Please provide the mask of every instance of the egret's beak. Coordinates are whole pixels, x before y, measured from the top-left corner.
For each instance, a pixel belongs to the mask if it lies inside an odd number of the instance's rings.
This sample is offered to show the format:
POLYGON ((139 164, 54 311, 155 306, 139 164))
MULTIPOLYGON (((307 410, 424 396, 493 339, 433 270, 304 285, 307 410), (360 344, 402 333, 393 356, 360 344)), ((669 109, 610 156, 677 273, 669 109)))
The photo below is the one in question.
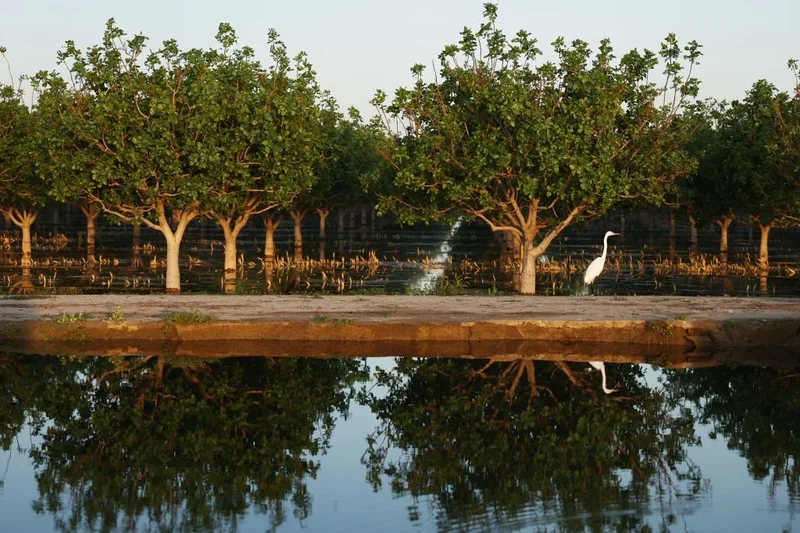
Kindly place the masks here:
POLYGON ((616 236, 622 235, 620 233, 616 233, 612 232, 611 235, 616 236))

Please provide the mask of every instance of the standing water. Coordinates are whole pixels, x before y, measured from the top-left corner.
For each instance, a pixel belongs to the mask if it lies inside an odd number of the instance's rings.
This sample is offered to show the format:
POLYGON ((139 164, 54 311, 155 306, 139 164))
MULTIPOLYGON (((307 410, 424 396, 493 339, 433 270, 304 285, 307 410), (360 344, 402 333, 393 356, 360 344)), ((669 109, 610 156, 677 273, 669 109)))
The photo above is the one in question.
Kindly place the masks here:
POLYGON ((600 376, 585 363, 517 360, 276 358, 177 359, 166 357, 128 358, 70 358, 0 355, 0 513, 3 531, 238 531, 242 532, 459 531, 790 531, 800 504, 796 425, 800 403, 797 367, 721 366, 675 370, 640 364, 606 364, 610 386, 620 391, 608 396, 601 391, 600 376))

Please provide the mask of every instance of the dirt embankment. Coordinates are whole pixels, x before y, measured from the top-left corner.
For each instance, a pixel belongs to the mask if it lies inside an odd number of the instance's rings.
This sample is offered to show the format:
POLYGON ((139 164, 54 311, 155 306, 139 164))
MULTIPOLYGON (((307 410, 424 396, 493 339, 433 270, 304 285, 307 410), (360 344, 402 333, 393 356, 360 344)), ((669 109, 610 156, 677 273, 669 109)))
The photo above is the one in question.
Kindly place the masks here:
POLYGON ((148 353, 207 356, 244 355, 351 355, 465 356, 480 357, 523 355, 532 357, 583 360, 647 360, 654 357, 681 358, 746 351, 748 362, 779 356, 792 358, 800 352, 800 299, 699 297, 503 297, 366 296, 241 296, 202 295, 166 296, 83 295, 0 300, 0 350, 29 353, 70 353, 128 355, 148 353))

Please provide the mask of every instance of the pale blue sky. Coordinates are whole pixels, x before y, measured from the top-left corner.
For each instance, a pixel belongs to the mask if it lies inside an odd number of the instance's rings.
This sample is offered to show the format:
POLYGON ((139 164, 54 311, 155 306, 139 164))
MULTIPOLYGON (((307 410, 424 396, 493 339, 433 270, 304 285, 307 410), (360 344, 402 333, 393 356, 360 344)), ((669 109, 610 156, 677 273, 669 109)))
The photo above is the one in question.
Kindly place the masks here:
MULTIPOLYGON (((379 87, 391 95, 396 87, 410 83, 409 67, 416 62, 430 65, 445 45, 457 41, 462 26, 476 27, 481 22, 482 0, 410 0, 391 2, 377 0, 299 1, 197 0, 193 1, 139 0, 126 2, 91 0, 0 0, 0 44, 6 45, 15 75, 55 68, 55 51, 69 38, 82 47, 100 42, 105 21, 112 15, 129 34, 141 32, 150 37, 152 47, 166 38, 176 38, 183 48, 213 45, 219 21, 231 22, 243 43, 251 46, 266 61, 266 33, 271 26, 278 30, 291 52, 307 51, 323 86, 332 92, 343 108, 353 105, 371 115, 369 100, 379 87)), ((586 39, 594 45, 603 37, 609 37, 619 55, 633 47, 657 49, 663 36, 674 31, 682 43, 694 38, 704 46, 704 55, 697 73, 703 82, 701 95, 728 99, 740 97, 755 80, 765 77, 783 89, 789 89, 794 81, 786 67, 787 58, 800 56, 800 38, 795 21, 800 20, 800 0, 674 0, 666 3, 647 0, 526 0, 499 0, 499 25, 510 34, 523 27, 547 46, 557 36, 586 39)), ((5 68, 0 69, 0 81, 9 81, 5 68)))

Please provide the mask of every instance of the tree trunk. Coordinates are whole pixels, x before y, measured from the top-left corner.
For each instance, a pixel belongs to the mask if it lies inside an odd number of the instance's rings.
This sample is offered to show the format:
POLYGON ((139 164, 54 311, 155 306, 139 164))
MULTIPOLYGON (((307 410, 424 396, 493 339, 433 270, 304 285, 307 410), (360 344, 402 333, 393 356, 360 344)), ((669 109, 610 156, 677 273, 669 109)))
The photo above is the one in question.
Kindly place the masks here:
POLYGON ((275 259, 275 254, 274 233, 281 223, 283 217, 280 215, 274 215, 267 213, 262 215, 262 219, 264 223, 266 231, 264 257, 266 263, 269 264, 273 263, 275 259))
POLYGON ((697 253, 698 241, 698 234, 696 222, 695 218, 693 216, 689 216, 688 218, 690 226, 690 255, 694 257, 697 253))
POLYGON ((337 238, 340 240, 344 238, 345 218, 345 213, 344 208, 340 208, 337 213, 337 238))
POLYGON ((294 222, 294 257, 295 261, 302 261, 303 257, 302 223, 302 221, 306 213, 306 210, 302 210, 298 211, 297 210, 289 212, 294 222))
POLYGON ((316 209, 319 216, 319 239, 322 241, 326 240, 326 220, 330 213, 329 209, 316 209))
POLYGON ((355 228, 356 220, 356 212, 355 208, 349 208, 349 213, 348 226, 351 230, 355 228))
POLYGON ((38 211, 34 209, 29 211, 27 208, 20 210, 16 208, 12 208, 4 212, 16 226, 20 227, 22 234, 22 249, 21 266, 26 267, 32 266, 32 260, 31 227, 38 215, 38 211))
POLYGON ((136 221, 133 225, 132 248, 132 252, 131 269, 134 270, 141 268, 143 264, 141 256, 141 225, 136 221))
POLYGON ((52 212, 51 217, 52 232, 54 236, 59 234, 60 224, 60 212, 59 206, 54 207, 52 212))
POLYGON ((172 211, 171 220, 176 223, 174 232, 166 215, 166 209, 162 201, 158 200, 157 205, 159 216, 158 226, 144 218, 143 222, 147 225, 160 231, 165 237, 167 249, 166 294, 180 294, 181 288, 179 258, 180 246, 189 223, 201 213, 193 208, 172 211))
POLYGON ((730 216, 725 216, 715 222, 720 228, 721 233, 720 236, 720 261, 723 268, 727 268, 728 258, 728 230, 734 218, 730 216))
POLYGON ((231 215, 226 218, 219 216, 216 217, 216 221, 223 231, 224 239, 224 276, 226 280, 235 279, 237 268, 237 240, 242 230, 246 225, 250 217, 250 212, 245 212, 236 217, 231 215))
POLYGON ((274 274, 274 261, 267 261, 265 264, 265 293, 270 294, 276 288, 273 286, 274 282, 273 278, 274 274))
POLYGON ((11 215, 7 212, 3 211, 4 225, 4 229, 8 231, 11 227, 12 223, 11 215))
POLYGON ((179 263, 180 242, 176 238, 169 224, 167 226, 168 232, 163 232, 166 240, 166 257, 167 261, 166 282, 166 294, 179 294, 181 290, 180 272, 179 263))
POLYGON ((526 242, 524 246, 524 254, 522 260, 522 270, 519 290, 521 294, 528 294, 532 295, 536 293, 536 263, 537 257, 535 254, 533 242, 526 242))
POLYGON ((360 240, 362 243, 367 241, 367 224, 368 222, 366 205, 362 205, 360 211, 360 240))
POLYGON ((32 222, 25 221, 21 226, 22 234, 22 260, 21 262, 22 266, 32 266, 31 228, 32 222))
POLYGON ((93 203, 87 203, 79 206, 80 209, 86 218, 87 228, 87 265, 92 266, 96 263, 96 220, 100 212, 100 207, 93 203))
POLYGON ((671 261, 675 261, 676 257, 676 231, 675 218, 674 213, 670 212, 669 214, 668 229, 668 239, 669 253, 671 261))
POLYGON ((773 228, 772 223, 764 225, 759 222, 759 226, 761 231, 760 243, 759 248, 759 260, 758 258, 759 265, 762 269, 766 269, 769 265, 768 258, 768 242, 770 230, 773 228))

